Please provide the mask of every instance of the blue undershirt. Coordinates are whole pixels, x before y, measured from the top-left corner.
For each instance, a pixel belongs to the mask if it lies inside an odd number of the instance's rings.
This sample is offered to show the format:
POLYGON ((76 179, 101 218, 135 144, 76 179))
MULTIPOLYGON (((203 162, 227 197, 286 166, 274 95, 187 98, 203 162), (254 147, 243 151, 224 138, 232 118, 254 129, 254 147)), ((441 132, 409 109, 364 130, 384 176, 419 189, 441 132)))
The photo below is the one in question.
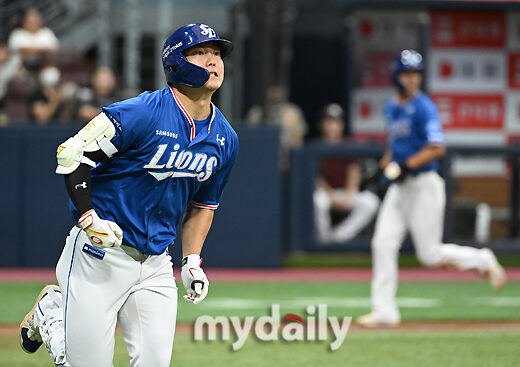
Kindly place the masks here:
POLYGON ((195 135, 199 133, 202 128, 207 127, 207 126, 209 123, 212 116, 212 114, 210 114, 206 119, 202 120, 197 120, 193 119, 193 121, 195 125, 195 135))

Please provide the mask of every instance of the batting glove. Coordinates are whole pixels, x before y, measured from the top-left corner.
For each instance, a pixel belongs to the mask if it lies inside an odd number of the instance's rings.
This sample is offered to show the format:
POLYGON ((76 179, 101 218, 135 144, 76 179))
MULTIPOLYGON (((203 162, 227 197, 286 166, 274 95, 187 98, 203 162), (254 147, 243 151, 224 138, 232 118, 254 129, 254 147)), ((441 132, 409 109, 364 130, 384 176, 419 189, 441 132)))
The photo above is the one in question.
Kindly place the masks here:
POLYGON ((208 292, 209 284, 208 278, 201 267, 202 260, 199 255, 192 254, 187 256, 182 259, 182 265, 181 276, 183 284, 188 294, 183 296, 184 299, 195 304, 198 304, 206 298, 208 292))
POLYGON ((101 219, 94 210, 90 210, 82 215, 78 222, 79 227, 84 230, 93 246, 97 248, 103 248, 118 247, 122 245, 123 233, 120 227, 115 223, 111 221, 101 219))
POLYGON ((404 163, 399 164, 395 162, 390 162, 385 168, 383 172, 384 175, 389 181, 394 182, 402 182, 409 173, 410 171, 406 164, 404 163))

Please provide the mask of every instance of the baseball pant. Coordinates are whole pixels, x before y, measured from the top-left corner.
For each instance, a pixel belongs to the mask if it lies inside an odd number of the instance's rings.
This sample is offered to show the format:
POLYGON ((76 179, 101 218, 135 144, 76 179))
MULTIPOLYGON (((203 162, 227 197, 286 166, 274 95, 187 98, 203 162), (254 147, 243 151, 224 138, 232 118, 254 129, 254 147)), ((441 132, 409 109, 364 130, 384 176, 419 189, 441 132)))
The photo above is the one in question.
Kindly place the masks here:
MULTIPOLYGON (((317 187, 313 193, 315 225, 319 242, 332 242, 339 243, 346 242, 355 237, 364 227, 368 225, 375 215, 379 206, 379 198, 373 193, 369 191, 358 192, 352 196, 348 209, 352 212, 341 222, 333 227, 331 223, 330 211, 331 207, 331 200, 325 189, 317 187)), ((334 190, 333 195, 342 195, 345 190, 334 190)))
POLYGON ((401 320, 395 298, 398 281, 398 253, 406 234, 410 232, 418 259, 424 266, 447 266, 462 270, 474 269, 482 273, 491 267, 492 260, 486 252, 475 248, 442 243, 442 237, 445 203, 445 188, 443 179, 434 171, 430 171, 407 178, 403 183, 391 185, 383 201, 376 223, 375 231, 372 241, 373 271, 373 278, 371 287, 372 297, 372 308, 377 317, 384 322, 395 322, 401 320))
POLYGON ((131 367, 169 366, 173 344, 177 306, 177 290, 169 255, 146 256, 135 249, 125 246, 100 250, 93 248, 84 232, 74 226, 67 238, 65 246, 56 268, 57 278, 62 292, 64 319, 66 359, 72 367, 109 367, 113 365, 114 341, 116 322, 120 325, 123 337, 127 345, 131 367))

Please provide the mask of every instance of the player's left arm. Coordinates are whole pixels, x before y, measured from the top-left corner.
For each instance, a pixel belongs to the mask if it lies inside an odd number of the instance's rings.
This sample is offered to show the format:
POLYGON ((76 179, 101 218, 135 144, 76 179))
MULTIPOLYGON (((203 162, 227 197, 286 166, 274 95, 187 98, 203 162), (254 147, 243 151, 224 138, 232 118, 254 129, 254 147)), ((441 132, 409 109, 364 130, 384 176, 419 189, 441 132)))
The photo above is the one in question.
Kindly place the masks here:
POLYGON ((420 150, 415 154, 408 158, 405 163, 408 169, 413 170, 417 169, 431 162, 442 158, 445 152, 445 146, 440 144, 428 144, 420 150))
POLYGON ((218 208, 220 199, 224 188, 228 180, 238 152, 238 139, 235 135, 228 138, 226 141, 228 145, 227 158, 223 158, 223 165, 217 171, 197 192, 194 197, 185 214, 182 227, 182 237, 183 253, 181 277, 187 293, 183 298, 194 303, 199 303, 207 296, 209 285, 208 279, 201 267, 202 261, 200 255, 203 245, 212 223, 214 210, 218 208))
POLYGON ((211 226, 214 214, 214 210, 196 207, 192 205, 190 205, 187 210, 183 220, 182 229, 182 238, 183 258, 193 254, 200 255, 204 242, 211 226))
POLYGON ((433 103, 429 99, 424 104, 421 109, 417 126, 422 136, 424 136, 426 142, 425 146, 416 153, 408 158, 405 162, 406 165, 409 170, 415 170, 433 161, 440 159, 445 154, 444 137, 442 127, 437 109, 433 103))
POLYGON ((407 158, 405 162, 399 164, 395 162, 388 163, 383 172, 388 179, 393 182, 398 182, 402 180, 411 172, 431 162, 439 159, 444 155, 445 151, 444 145, 430 143, 426 145, 416 153, 408 158, 407 158))
POLYGON ((209 285, 208 278, 201 267, 202 261, 200 255, 203 245, 212 223, 214 211, 210 209, 200 208, 190 205, 186 211, 182 226, 182 243, 183 253, 181 277, 187 293, 183 298, 192 303, 196 304, 200 302, 207 296, 209 285))

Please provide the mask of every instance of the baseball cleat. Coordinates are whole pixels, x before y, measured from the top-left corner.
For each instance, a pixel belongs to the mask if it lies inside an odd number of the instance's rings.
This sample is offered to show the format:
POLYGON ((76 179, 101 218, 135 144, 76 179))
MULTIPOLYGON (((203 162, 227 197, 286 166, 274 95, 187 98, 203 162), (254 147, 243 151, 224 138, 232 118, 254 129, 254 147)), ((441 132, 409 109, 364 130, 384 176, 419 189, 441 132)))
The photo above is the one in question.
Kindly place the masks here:
POLYGON ((372 312, 368 314, 361 316, 355 320, 355 323, 360 326, 367 328, 388 327, 393 327, 397 326, 401 322, 397 321, 391 321, 383 320, 381 319, 372 312))
POLYGON ((37 298, 36 302, 32 309, 28 312, 21 323, 19 328, 21 337, 20 342, 23 350, 28 353, 33 353, 37 351, 42 344, 42 341, 37 325, 34 325, 33 319, 35 310, 39 303, 47 294, 48 290, 52 289, 57 292, 60 292, 60 288, 56 285, 46 285, 39 294, 37 298))
POLYGON ((507 276, 505 271, 503 267, 499 263, 496 258, 495 254, 489 249, 485 248, 481 250, 486 252, 490 259, 490 266, 485 274, 494 290, 499 291, 504 287, 507 282, 507 276))

